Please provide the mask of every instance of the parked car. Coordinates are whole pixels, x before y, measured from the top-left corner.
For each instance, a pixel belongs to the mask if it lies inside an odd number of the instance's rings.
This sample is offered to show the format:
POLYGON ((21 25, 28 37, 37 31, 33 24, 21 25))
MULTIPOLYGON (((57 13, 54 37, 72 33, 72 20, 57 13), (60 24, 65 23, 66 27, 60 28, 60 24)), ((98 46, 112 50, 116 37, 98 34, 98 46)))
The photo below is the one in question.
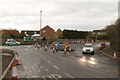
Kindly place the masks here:
POLYGON ((12 45, 20 45, 20 42, 17 41, 13 39, 7 39, 7 42, 6 40, 5 45, 9 46, 12 45))
POLYGON ((94 54, 94 49, 93 44, 89 43, 86 43, 83 47, 83 54, 87 53, 92 54, 94 54))

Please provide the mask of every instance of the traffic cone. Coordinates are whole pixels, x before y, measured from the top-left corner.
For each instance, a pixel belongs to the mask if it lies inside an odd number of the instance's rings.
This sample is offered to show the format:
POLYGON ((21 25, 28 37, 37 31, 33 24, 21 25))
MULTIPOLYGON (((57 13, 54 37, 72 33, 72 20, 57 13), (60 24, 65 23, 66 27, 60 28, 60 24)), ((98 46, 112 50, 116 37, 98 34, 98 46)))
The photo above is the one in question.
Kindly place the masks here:
POLYGON ((40 45, 37 45, 38 50, 40 47, 40 45))
POLYGON ((68 53, 67 52, 66 48, 65 50, 64 48, 64 54, 68 53))
POLYGON ((21 65, 20 58, 17 52, 15 55, 16 66, 17 65, 21 65))
POLYGON ((53 53, 55 53, 55 48, 53 46, 52 51, 53 49, 53 53))
POLYGON ((117 57, 115 52, 114 51, 113 58, 114 59, 118 58, 117 57))
POLYGON ((47 45, 45 45, 45 51, 47 51, 47 45))
POLYGON ((12 66, 12 80, 18 80, 17 71, 16 65, 16 61, 13 61, 12 66))
POLYGON ((36 42, 34 46, 37 47, 36 42))

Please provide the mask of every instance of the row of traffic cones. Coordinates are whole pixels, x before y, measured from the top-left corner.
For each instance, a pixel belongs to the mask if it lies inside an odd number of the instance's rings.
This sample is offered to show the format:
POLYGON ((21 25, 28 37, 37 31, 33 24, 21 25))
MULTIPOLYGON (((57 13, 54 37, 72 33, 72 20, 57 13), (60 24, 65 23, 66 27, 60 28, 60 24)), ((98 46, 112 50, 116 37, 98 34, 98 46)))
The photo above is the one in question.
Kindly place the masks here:
MULTIPOLYGON (((36 42, 34 46, 39 49, 40 47, 41 46, 37 43, 36 42)), ((43 50, 47 51, 48 49, 47 50, 47 45, 45 45, 45 49, 43 50)))
POLYGON ((18 80, 17 67, 17 65, 21 65, 20 58, 19 54, 16 52, 15 55, 15 59, 12 64, 12 80, 18 80))
POLYGON ((40 46, 38 43, 37 43, 36 42, 34 46, 38 48, 39 50, 40 46))

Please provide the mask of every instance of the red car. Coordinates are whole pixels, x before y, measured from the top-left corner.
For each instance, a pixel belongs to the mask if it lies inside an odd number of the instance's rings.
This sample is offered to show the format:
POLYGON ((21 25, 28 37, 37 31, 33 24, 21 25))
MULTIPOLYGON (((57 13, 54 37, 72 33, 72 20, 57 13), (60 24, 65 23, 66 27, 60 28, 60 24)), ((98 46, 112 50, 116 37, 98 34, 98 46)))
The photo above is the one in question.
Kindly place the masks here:
POLYGON ((104 42, 100 44, 101 48, 105 48, 106 46, 106 44, 104 42))

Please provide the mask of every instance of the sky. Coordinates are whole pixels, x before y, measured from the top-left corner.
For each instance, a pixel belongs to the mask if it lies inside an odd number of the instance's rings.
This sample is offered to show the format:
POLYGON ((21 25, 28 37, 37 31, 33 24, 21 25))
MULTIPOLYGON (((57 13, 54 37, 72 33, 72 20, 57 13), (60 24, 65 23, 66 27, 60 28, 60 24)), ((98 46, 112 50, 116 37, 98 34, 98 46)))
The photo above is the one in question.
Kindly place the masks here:
POLYGON ((23 30, 40 30, 40 11, 42 11, 42 28, 48 25, 54 29, 56 30, 59 28, 63 30, 63 29, 78 30, 82 30, 87 31, 92 30, 96 30, 105 28, 105 26, 109 25, 115 22, 118 17, 118 1, 120 0, 1 0, 0 3, 0 29, 7 29, 11 28, 12 29, 16 29, 20 31, 23 30))

